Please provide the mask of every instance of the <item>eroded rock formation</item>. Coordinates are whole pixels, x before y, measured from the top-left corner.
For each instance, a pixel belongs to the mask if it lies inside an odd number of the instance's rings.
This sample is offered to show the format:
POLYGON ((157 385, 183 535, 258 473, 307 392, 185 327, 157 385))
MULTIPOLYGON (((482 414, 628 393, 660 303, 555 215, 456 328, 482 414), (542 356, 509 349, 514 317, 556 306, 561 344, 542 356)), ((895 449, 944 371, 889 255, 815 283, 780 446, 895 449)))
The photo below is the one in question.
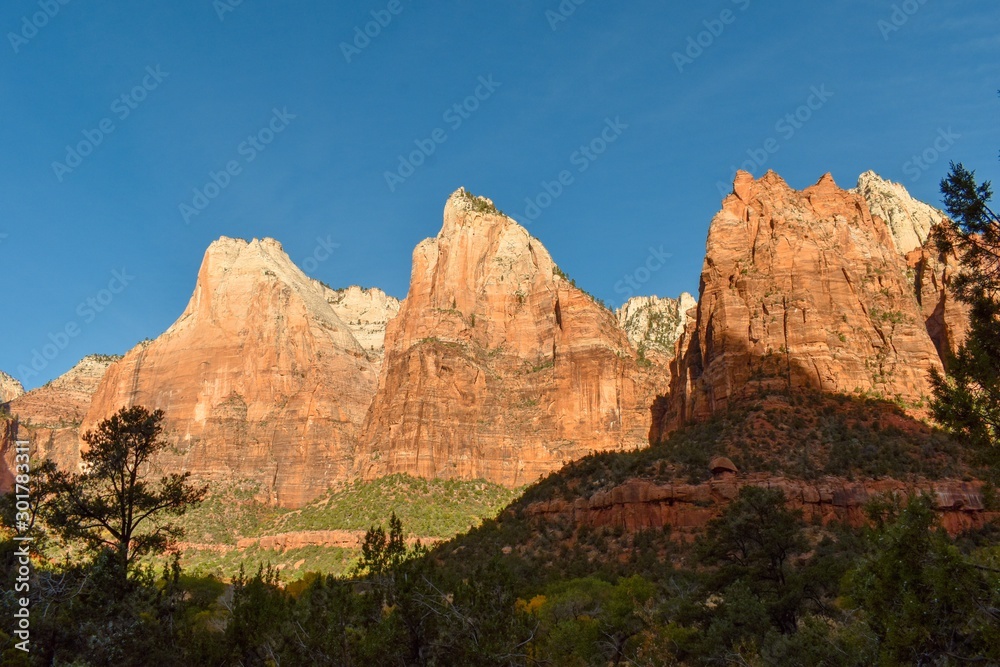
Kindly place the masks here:
POLYGON ((12 400, 25 393, 23 387, 19 381, 2 371, 0 371, 0 403, 5 403, 12 400))
POLYGON ((384 341, 387 324, 399 312, 400 302, 377 288, 364 289, 355 285, 342 290, 323 289, 327 300, 339 318, 351 331, 355 338, 376 365, 380 367, 384 351, 384 341))
POLYGON ((954 352, 964 339, 968 328, 968 306, 956 299, 950 285, 959 267, 959 258, 956 252, 939 250, 932 233, 935 229, 942 234, 948 233, 943 224, 947 219, 944 213, 911 197, 902 185, 882 179, 870 170, 859 177, 857 192, 863 196, 873 216, 884 220, 889 227, 897 250, 905 256, 909 277, 922 312, 928 332, 943 362, 947 363, 948 355, 954 352))
POLYGON ((83 422, 86 429, 124 406, 138 405, 165 410, 164 436, 174 448, 159 461, 165 469, 190 471, 200 479, 252 478, 264 482, 270 502, 287 506, 299 506, 349 475, 357 432, 374 393, 377 374, 372 352, 377 336, 366 338, 367 348, 358 341, 351 327, 338 316, 333 300, 343 313, 352 311, 347 301, 364 301, 363 295, 353 294, 337 302, 335 293, 305 276, 290 260, 278 242, 270 239, 247 241, 223 238, 213 243, 205 254, 193 296, 181 317, 157 340, 137 346, 109 369, 83 422))
MULTIPOLYGON (((941 369, 941 360, 927 329, 925 311, 915 294, 913 273, 899 248, 922 243, 924 209, 898 216, 895 236, 883 219, 873 216, 864 195, 839 189, 829 174, 804 191, 794 191, 773 171, 756 181, 749 173, 739 172, 732 192, 711 224, 702 274, 697 318, 682 337, 673 366, 670 398, 657 404, 652 435, 654 441, 684 421, 703 418, 749 392, 768 387, 809 387, 828 392, 865 392, 916 403, 930 394, 929 376, 932 369, 941 369)), ((876 181, 862 176, 862 189, 876 190, 876 181)), ((882 212, 895 210, 887 199, 882 212)))
POLYGON ((795 480, 768 474, 728 475, 700 484, 660 484, 644 480, 634 479, 612 489, 572 501, 557 499, 534 503, 526 508, 527 514, 550 519, 564 518, 579 526, 602 527, 621 527, 630 532, 669 525, 681 539, 695 535, 732 500, 743 486, 777 488, 784 492, 789 508, 802 510, 805 521, 820 520, 823 524, 835 521, 858 526, 866 523, 865 504, 882 494, 898 494, 901 498, 925 493, 933 498, 943 526, 952 534, 982 526, 1000 514, 984 510, 981 483, 952 480, 913 482, 908 483, 890 479, 852 481, 832 477, 814 481, 795 480))
POLYGON ((629 449, 646 445, 650 404, 664 372, 641 367, 614 314, 568 282, 542 245, 514 221, 498 213, 490 201, 459 191, 449 198, 444 211, 444 225, 437 237, 423 241, 414 251, 410 290, 398 316, 389 323, 386 335, 386 355, 375 400, 369 412, 357 460, 357 471, 367 479, 398 472, 427 477, 481 478, 511 486, 528 483, 570 461, 593 451, 629 449))
POLYGON ((682 335, 686 327, 689 311, 698 305, 693 297, 685 291, 678 299, 664 298, 654 296, 632 297, 616 311, 619 326, 624 330, 629 340, 642 357, 654 363, 667 367, 673 358, 676 342, 682 335))
POLYGON ((93 396, 108 367, 118 358, 104 355, 89 355, 64 374, 48 383, 21 396, 10 403, 10 412, 19 418, 18 438, 29 441, 32 454, 35 458, 53 458, 62 468, 75 471, 79 463, 81 425, 89 408, 93 396))

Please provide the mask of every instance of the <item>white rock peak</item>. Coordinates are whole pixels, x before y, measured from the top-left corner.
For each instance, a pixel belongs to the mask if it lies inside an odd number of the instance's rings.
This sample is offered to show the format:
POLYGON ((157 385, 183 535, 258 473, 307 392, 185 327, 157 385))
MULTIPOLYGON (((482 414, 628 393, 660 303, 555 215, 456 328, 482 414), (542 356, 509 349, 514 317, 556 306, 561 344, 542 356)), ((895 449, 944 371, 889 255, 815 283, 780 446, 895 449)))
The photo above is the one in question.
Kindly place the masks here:
POLYGON ((873 216, 881 218, 889 226, 896 249, 904 255, 921 246, 928 240, 932 228, 946 220, 947 216, 937 209, 913 198, 903 185, 883 179, 873 171, 867 171, 859 177, 857 188, 851 191, 861 195, 866 201, 873 216))
POLYGON ((638 350, 640 344, 646 349, 672 356, 675 342, 682 335, 688 320, 688 311, 698 305, 692 294, 684 292, 676 299, 653 296, 632 297, 616 311, 619 326, 624 330, 630 341, 638 350))
POLYGON ((16 379, 0 370, 0 403, 6 402, 18 397, 24 393, 24 389, 20 382, 16 379))

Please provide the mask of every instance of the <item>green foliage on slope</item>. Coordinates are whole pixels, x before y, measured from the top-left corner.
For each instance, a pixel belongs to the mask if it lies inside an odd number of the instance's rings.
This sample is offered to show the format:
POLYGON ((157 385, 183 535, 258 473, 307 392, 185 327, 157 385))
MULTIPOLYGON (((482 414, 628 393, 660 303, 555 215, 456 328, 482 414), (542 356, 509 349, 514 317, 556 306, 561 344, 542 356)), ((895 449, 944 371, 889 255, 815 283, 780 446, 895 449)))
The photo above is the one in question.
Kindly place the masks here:
POLYGON ((483 481, 429 480, 396 474, 368 482, 358 481, 344 488, 327 494, 300 509, 285 513, 270 525, 273 532, 288 532, 302 530, 362 530, 386 522, 393 512, 401 519, 411 534, 423 537, 449 538, 479 524, 482 519, 495 516, 502 508, 519 495, 519 491, 483 481))

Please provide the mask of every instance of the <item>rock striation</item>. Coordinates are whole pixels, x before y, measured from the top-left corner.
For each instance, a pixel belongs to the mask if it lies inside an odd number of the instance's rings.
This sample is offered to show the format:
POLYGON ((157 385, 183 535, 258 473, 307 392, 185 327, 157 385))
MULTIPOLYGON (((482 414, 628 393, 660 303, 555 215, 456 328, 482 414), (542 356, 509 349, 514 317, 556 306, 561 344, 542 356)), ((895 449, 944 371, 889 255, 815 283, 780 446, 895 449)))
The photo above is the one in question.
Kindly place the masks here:
POLYGON ((650 407, 657 385, 667 379, 662 370, 640 368, 636 354, 612 312, 566 280, 541 243, 511 219, 497 212, 490 201, 459 190, 446 202, 443 227, 437 237, 421 242, 414 251, 410 289, 397 317, 389 322, 377 395, 369 411, 356 460, 356 472, 367 479, 400 472, 422 477, 482 478, 512 487, 528 483, 568 462, 595 451, 632 449, 647 443, 650 407))
POLYGON ((109 369, 98 389, 83 424, 89 429, 122 407, 136 405, 165 410, 164 435, 173 448, 159 463, 165 469, 190 471, 202 481, 249 478, 263 481, 268 501, 285 506, 299 506, 348 476, 358 429, 374 393, 378 374, 371 353, 378 343, 374 330, 363 346, 331 302, 346 314, 367 297, 355 291, 340 295, 309 278, 291 262, 279 243, 271 239, 247 241, 222 237, 207 249, 190 302, 178 320, 156 340, 135 347, 109 369))
MULTIPOLYGON (((921 246, 925 210, 902 201, 899 188, 889 188, 881 209, 887 215, 896 210, 910 212, 897 214, 896 234, 882 218, 873 216, 867 200, 859 193, 840 189, 829 174, 803 192, 794 190, 772 171, 757 180, 742 171, 736 177, 733 191, 710 225, 696 317, 679 341, 669 397, 656 403, 651 437, 655 440, 685 421, 702 419, 757 389, 810 387, 828 392, 877 394, 915 403, 930 395, 929 372, 943 367, 939 353, 928 332, 927 315, 915 291, 914 274, 900 248, 921 246)), ((874 179, 863 175, 860 189, 885 194, 874 179)))
POLYGON ((23 387, 19 381, 2 371, 0 371, 0 403, 5 403, 10 401, 25 393, 23 387))
POLYGON ((632 479, 614 488, 574 500, 555 499, 533 503, 526 508, 527 515, 549 520, 562 519, 578 526, 601 527, 620 527, 630 532, 670 526, 678 539, 690 539, 723 510, 745 485, 780 489, 788 499, 788 508, 802 510, 805 521, 838 522, 859 526, 866 524, 865 507, 868 502, 883 494, 906 496, 925 494, 932 496, 943 527, 953 534, 983 526, 1000 515, 985 509, 982 496, 982 483, 953 480, 904 482, 891 479, 869 480, 849 480, 833 477, 813 481, 797 480, 759 473, 743 475, 720 475, 718 479, 698 484, 665 484, 639 479, 632 479))
POLYGON ((888 224, 897 250, 905 257, 911 282, 929 334, 943 361, 947 363, 949 354, 954 353, 964 339, 968 329, 969 306, 957 300, 950 285, 959 267, 959 257, 955 251, 946 252, 939 250, 932 232, 947 233, 942 225, 947 219, 944 213, 911 197, 902 185, 881 179, 872 171, 861 174, 855 191, 862 195, 874 217, 880 218, 888 224))

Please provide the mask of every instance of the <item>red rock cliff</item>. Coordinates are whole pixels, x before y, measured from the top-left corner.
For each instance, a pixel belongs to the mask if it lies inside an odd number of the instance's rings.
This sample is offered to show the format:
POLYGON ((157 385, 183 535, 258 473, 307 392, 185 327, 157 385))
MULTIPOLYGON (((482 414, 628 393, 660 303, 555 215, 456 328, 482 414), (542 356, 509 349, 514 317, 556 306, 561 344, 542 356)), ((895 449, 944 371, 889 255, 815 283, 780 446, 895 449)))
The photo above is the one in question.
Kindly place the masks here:
POLYGON ((11 401, 9 410, 19 418, 18 438, 29 441, 32 458, 51 458, 63 469, 75 470, 79 463, 80 427, 89 408, 92 397, 105 373, 115 357, 100 355, 91 355, 84 358, 62 376, 11 401))
POLYGON ((897 245, 911 248, 924 241, 918 232, 900 223, 893 229, 881 218, 873 216, 863 193, 841 190, 829 175, 803 191, 793 190, 772 171, 758 180, 740 171, 731 194, 711 223, 701 281, 697 316, 679 342, 669 399, 658 401, 652 438, 656 440, 684 421, 700 419, 724 407, 732 400, 762 387, 809 387, 828 392, 871 392, 915 402, 930 394, 929 371, 941 368, 941 359, 927 328, 928 315, 918 298, 912 270, 897 245))
POLYGON ((528 483, 570 461, 593 451, 631 449, 647 443, 649 408, 658 383, 665 383, 665 372, 639 368, 634 351, 612 313, 564 279, 543 245, 512 220, 496 212, 489 201, 458 190, 446 203, 443 228, 436 238, 425 240, 414 251, 410 290, 398 316, 388 323, 385 355, 377 396, 369 412, 356 463, 359 473, 367 478, 400 472, 427 477, 483 478, 510 486, 528 483))
POLYGON ((305 276, 289 259, 278 242, 270 239, 246 241, 222 238, 206 251, 193 296, 181 317, 157 340, 137 346, 107 371, 82 426, 90 428, 122 407, 139 404, 166 411, 164 434, 174 449, 159 462, 168 469, 189 471, 201 479, 252 478, 263 481, 271 502, 287 506, 299 506, 349 475, 357 430, 374 393, 377 378, 374 361, 333 309, 331 291, 305 276))

